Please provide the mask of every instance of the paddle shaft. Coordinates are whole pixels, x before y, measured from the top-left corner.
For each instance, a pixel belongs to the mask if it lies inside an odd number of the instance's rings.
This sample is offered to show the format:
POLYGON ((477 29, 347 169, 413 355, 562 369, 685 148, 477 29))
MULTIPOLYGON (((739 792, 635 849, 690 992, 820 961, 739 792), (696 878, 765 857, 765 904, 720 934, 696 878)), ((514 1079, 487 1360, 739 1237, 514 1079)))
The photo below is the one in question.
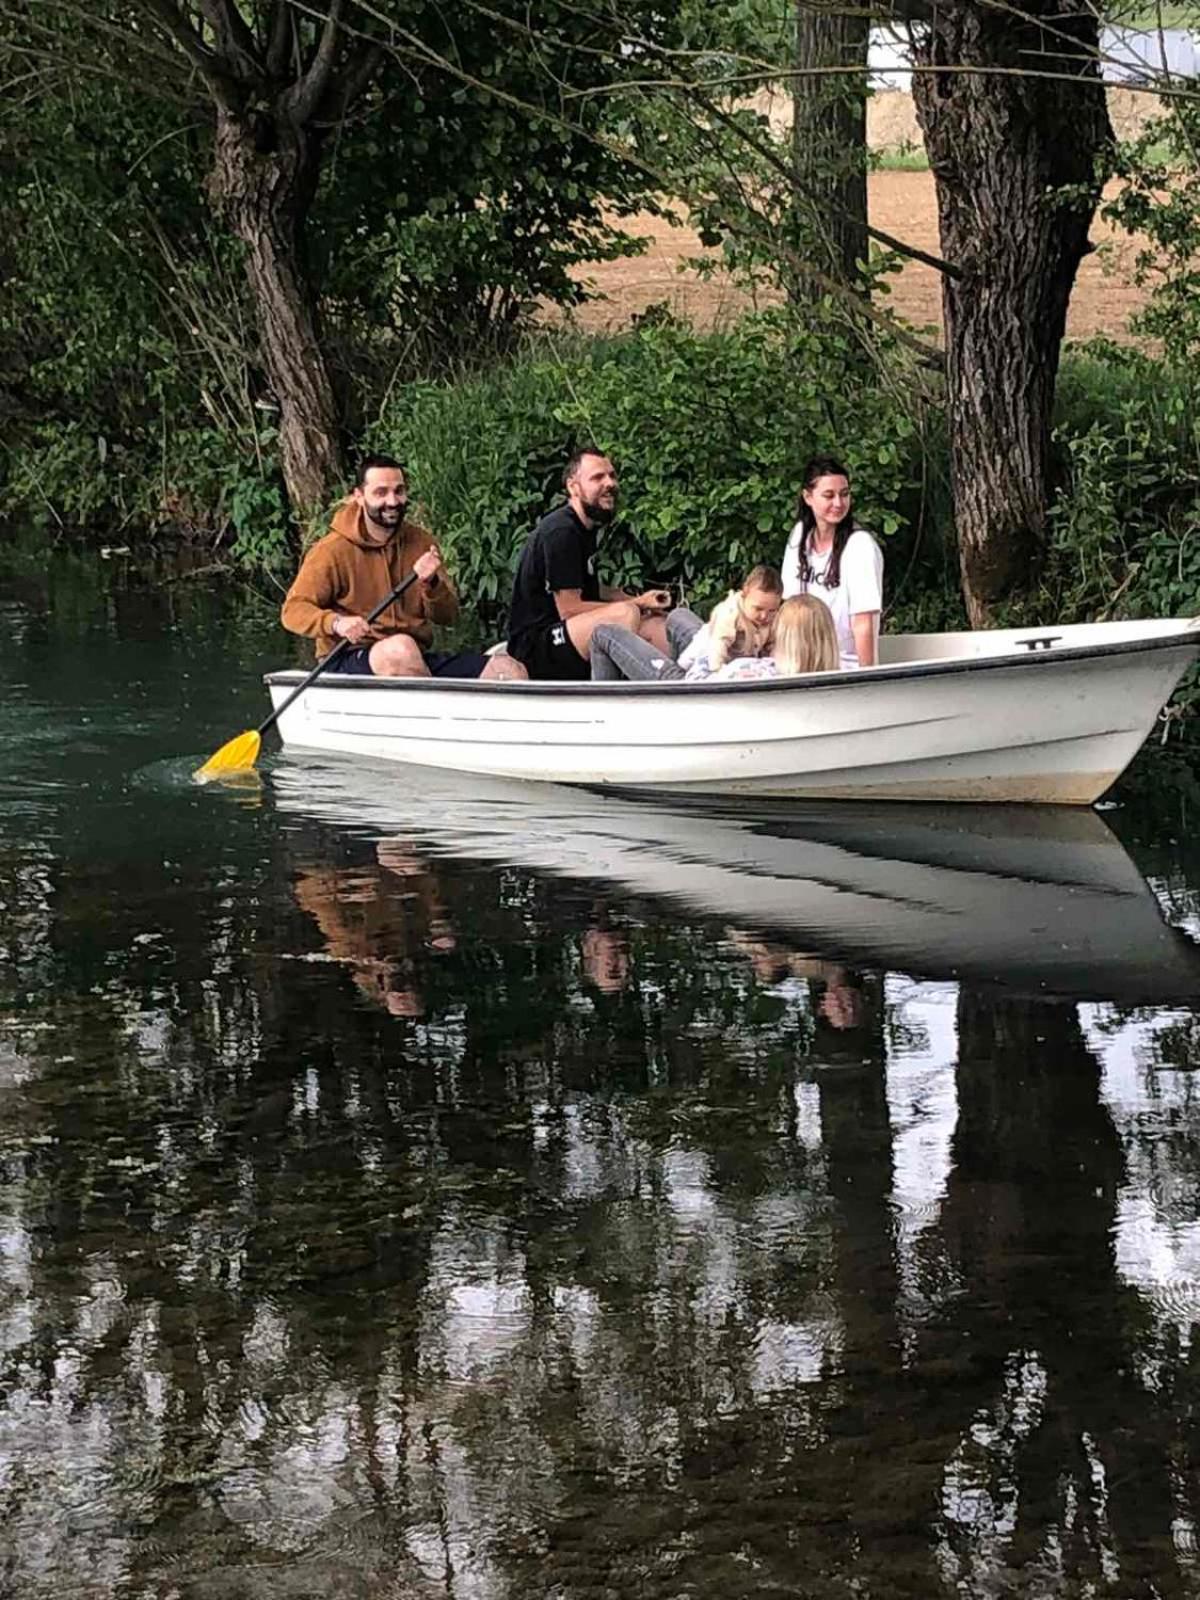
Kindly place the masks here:
MULTIPOLYGON (((343 655, 350 646, 350 641, 343 638, 309 673, 281 705, 260 724, 257 731, 260 736, 266 733, 313 681, 343 655)), ((366 617, 366 622, 371 623, 408 590, 417 579, 416 571, 408 574, 366 617)))

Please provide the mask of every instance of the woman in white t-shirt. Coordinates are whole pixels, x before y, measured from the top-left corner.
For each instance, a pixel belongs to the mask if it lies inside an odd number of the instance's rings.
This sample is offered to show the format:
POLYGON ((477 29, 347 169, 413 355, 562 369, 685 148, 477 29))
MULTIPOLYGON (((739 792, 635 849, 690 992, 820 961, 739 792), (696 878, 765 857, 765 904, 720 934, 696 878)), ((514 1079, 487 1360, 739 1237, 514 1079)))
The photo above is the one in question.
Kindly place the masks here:
POLYGON ((882 600, 883 554, 872 534, 855 524, 848 475, 844 466, 833 456, 816 456, 805 466, 797 519, 789 537, 782 564, 784 598, 807 593, 822 599, 832 612, 843 668, 875 665, 878 659, 878 637, 882 600))

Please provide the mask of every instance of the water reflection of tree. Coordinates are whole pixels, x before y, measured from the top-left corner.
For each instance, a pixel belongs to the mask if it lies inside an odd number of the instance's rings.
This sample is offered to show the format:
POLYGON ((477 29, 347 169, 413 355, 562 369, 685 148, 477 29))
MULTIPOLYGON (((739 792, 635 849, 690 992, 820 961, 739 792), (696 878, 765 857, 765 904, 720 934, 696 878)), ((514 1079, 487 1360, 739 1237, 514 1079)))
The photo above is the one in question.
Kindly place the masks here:
MULTIPOLYGON (((1161 1460, 1186 1463, 1186 1437, 1171 1420, 1190 1380, 1182 1353, 1161 1352, 1162 1400, 1149 1399, 1137 1363, 1147 1328, 1115 1278, 1107 1236, 1121 1161, 1071 1009, 962 997, 957 1168, 925 1258, 915 1329, 900 1324, 882 983, 809 967, 758 968, 718 929, 507 869, 476 872, 421 864, 437 884, 403 903, 420 935, 423 1017, 396 1029, 336 965, 285 960, 330 937, 301 905, 203 906, 207 945, 168 957, 131 945, 104 973, 109 1023, 97 1044, 95 1008, 60 1008, 36 1087, 7 1134, 9 1234, 23 1243, 0 1310, 0 1375, 26 1476, 11 1500, 12 1527, 46 1526, 45 1573, 62 1577, 61 1476, 65 1465, 128 1537, 119 1557, 129 1581, 195 1594, 274 1594, 264 1561, 329 1592, 374 1594, 384 1582, 491 1596, 617 1592, 930 1594, 955 1570, 981 1593, 1009 1566, 1030 1578, 1057 1528, 1064 1574, 1100 1583, 1111 1549, 1135 1592, 1181 1498, 1161 1460), (822 1002, 831 982, 855 989, 855 1026, 837 1029, 822 1002), (589 932, 619 940, 620 961, 589 959, 589 932), (454 949, 426 950, 430 925, 454 927, 454 949)), ((81 1585, 100 1542, 83 1523, 74 1560, 81 1585)), ((344 868, 370 876, 380 858, 365 846, 344 868)), ((59 931, 80 941, 93 906, 59 931)))
POLYGON ((58 866, 53 852, 39 839, 29 839, 0 847, 0 1063, 8 1057, 14 1071, 24 1065, 23 1037, 27 1023, 36 1020, 26 1016, 25 996, 32 992, 46 992, 52 984, 53 970, 51 935, 58 866))
MULTIPOLYGON (((58 1017, 42 1092, 27 1104, 14 1225, 31 1244, 31 1277, 19 1314, 34 1316, 34 1339, 11 1338, 1 1377, 10 1396, 71 1404, 140 1440, 134 1477, 156 1488, 144 1498, 113 1458, 100 1453, 80 1482, 105 1482, 117 1505, 138 1501, 150 1564, 155 1543, 229 1571, 273 1539, 282 1555, 293 1545, 288 1516, 276 1507, 261 1531, 220 1514, 232 1477, 273 1472, 318 1417, 342 1413, 376 1496, 394 1509, 410 1470, 430 1496, 437 1476, 420 1412, 437 1412, 437 1238, 455 1239, 445 1271, 456 1274, 474 1233, 490 1255, 494 1226, 468 1222, 469 1215, 509 1217, 520 1242, 500 1254, 519 1267, 554 1336, 564 1262, 580 1264, 569 1293, 608 1302, 615 1276, 596 1264, 634 1254, 648 1265, 678 1248, 672 1228, 647 1227, 666 1192, 683 1195, 687 1176, 669 1154, 682 1120, 700 1195, 710 1183, 703 1147, 726 1148, 712 1094, 768 1082, 776 1106, 796 1065, 770 1038, 731 1054, 725 1044, 758 996, 712 966, 703 935, 687 928, 629 927, 632 1005, 622 1011, 616 1054, 610 1023, 580 989, 579 905, 539 891, 521 911, 527 938, 489 943, 495 916, 461 920, 476 930, 430 997, 431 1031, 406 1053, 402 1080, 377 1028, 327 970, 273 964, 260 948, 249 965, 181 953, 164 987, 154 952, 128 947, 101 1006, 58 1017), (637 1225, 590 1227, 588 1217, 632 1187, 645 1195, 637 1225), (648 1087, 683 1092, 683 1101, 635 1126, 648 1087), (538 1206, 562 1206, 564 1228, 535 1228, 538 1206), (453 1007, 465 1012, 449 1058, 441 1028, 453 1007), (448 1073, 431 1100, 424 1070, 431 1062, 448 1073), (585 1147, 600 1159, 594 1183, 579 1167, 585 1147), (97 1283, 107 1284, 103 1330, 97 1321, 97 1283), (498 967, 501 986, 464 982, 498 967), (61 1363, 68 1344, 80 1352, 66 1381, 61 1363), (141 1389, 160 1396, 153 1413, 135 1399, 141 1389), (97 1009, 120 1024, 96 1034, 97 1009), (532 1061, 522 1037, 539 1042, 532 1061)), ((655 1324, 668 1359, 645 1414, 648 1439, 658 1430, 652 1416, 687 1368, 690 1276, 704 1261, 684 1252, 655 1324)), ((642 1378, 644 1347, 621 1330, 636 1295, 616 1286, 612 1376, 601 1405, 602 1429, 620 1428, 642 1378)), ((56 1486, 53 1472, 13 1499, 14 1526, 34 1526, 56 1486)), ((567 1387, 591 1387, 576 1354, 567 1387)), ((533 1410, 530 1452, 551 1418, 533 1410)), ((215 907, 212 936, 231 948, 215 907)), ((305 1536, 320 1544, 328 1515, 305 1536)))
POLYGON ((1116 1276, 1113 1249, 1115 1201, 1124 1173, 1123 1151, 1099 1095, 1099 1066, 1084 1042, 1074 1005, 985 999, 968 991, 959 998, 959 1121, 943 1231, 963 1284, 953 1332, 965 1359, 937 1410, 970 1408, 943 1483, 939 1554, 944 1576, 974 1592, 1002 1580, 1012 1592, 1033 1593, 1056 1573, 1069 1581, 1125 1594, 1159 1594, 1164 1572, 1175 1566, 1170 1531, 1179 1508, 1172 1464, 1181 1442, 1170 1389, 1190 1383, 1187 1365, 1167 1359, 1172 1378, 1147 1385, 1142 1364, 1151 1332, 1143 1306, 1116 1276))

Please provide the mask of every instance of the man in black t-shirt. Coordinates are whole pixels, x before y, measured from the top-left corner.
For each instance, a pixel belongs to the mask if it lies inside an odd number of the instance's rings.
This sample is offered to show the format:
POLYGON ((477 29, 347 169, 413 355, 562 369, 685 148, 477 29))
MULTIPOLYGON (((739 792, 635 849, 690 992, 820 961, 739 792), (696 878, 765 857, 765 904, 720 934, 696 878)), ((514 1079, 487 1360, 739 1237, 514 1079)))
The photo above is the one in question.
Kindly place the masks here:
POLYGON ((595 573, 597 530, 612 521, 617 502, 618 478, 611 459, 594 447, 583 447, 572 456, 563 475, 568 501, 545 516, 530 534, 520 559, 512 593, 508 647, 510 655, 524 664, 531 679, 572 680, 589 678, 589 650, 593 631, 601 622, 624 627, 639 634, 670 659, 663 618, 671 599, 666 591, 651 591, 634 598, 618 590, 602 590, 595 573))

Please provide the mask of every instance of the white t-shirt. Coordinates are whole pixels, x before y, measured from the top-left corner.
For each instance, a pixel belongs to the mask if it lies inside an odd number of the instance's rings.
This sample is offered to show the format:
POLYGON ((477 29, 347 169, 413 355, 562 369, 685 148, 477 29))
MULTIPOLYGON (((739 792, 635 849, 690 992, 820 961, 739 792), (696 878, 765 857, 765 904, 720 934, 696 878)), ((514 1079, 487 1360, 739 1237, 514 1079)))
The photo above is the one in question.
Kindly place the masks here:
POLYGON ((825 602, 832 614, 844 669, 857 667, 859 663, 850 618, 857 613, 875 613, 875 634, 878 639, 878 619, 882 606, 883 554, 875 538, 867 530, 855 527, 842 551, 839 586, 830 590, 820 580, 826 569, 831 551, 809 553, 809 566, 813 576, 807 584, 800 579, 800 542, 803 535, 802 525, 797 521, 791 532, 785 550, 782 567, 784 599, 809 592, 825 602))

